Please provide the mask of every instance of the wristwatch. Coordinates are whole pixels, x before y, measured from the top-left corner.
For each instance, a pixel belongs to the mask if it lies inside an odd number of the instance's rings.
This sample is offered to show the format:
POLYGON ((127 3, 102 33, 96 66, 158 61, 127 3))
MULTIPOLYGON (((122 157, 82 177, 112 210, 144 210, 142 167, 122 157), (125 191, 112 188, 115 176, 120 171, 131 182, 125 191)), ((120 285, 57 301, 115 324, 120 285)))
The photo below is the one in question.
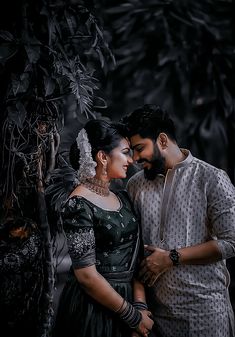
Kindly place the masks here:
POLYGON ((174 266, 178 266, 180 263, 179 261, 180 257, 180 253, 175 249, 171 249, 173 250, 170 250, 169 256, 172 261, 174 266))

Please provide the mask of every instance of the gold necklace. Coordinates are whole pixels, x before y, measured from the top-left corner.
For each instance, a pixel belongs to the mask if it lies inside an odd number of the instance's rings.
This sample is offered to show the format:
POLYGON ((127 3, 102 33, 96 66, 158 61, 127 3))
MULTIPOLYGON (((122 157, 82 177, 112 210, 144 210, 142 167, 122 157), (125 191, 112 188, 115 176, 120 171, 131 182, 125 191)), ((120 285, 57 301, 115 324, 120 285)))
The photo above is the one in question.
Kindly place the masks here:
POLYGON ((108 196, 110 193, 109 187, 110 183, 108 182, 103 181, 98 179, 94 177, 92 178, 90 178, 80 182, 91 191, 101 196, 108 196))

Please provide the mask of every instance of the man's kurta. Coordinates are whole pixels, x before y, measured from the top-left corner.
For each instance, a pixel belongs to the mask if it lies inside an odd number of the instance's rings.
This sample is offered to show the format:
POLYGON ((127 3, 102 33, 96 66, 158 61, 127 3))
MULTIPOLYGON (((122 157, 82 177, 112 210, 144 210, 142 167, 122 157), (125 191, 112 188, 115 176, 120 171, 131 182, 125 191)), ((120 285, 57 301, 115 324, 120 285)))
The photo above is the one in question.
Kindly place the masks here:
POLYGON ((159 175, 152 181, 146 179, 142 170, 130 178, 127 188, 136 212, 139 216, 142 228, 144 243, 167 250, 183 248, 203 243, 213 239, 217 241, 223 260, 214 263, 203 265, 183 265, 175 266, 160 276, 150 290, 154 293, 149 296, 149 304, 155 318, 158 333, 158 337, 234 337, 234 316, 229 297, 228 288, 230 279, 225 260, 235 255, 235 188, 224 171, 192 156, 190 152, 182 149, 186 155, 186 159, 167 172, 166 176, 159 175))

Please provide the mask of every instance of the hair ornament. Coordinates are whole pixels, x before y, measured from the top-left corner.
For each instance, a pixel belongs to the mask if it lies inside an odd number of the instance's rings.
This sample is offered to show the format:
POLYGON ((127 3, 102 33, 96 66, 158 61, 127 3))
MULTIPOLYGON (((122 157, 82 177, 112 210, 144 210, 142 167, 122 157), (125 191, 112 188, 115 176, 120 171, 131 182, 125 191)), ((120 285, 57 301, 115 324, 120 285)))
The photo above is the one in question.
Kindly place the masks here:
POLYGON ((84 127, 79 132, 77 137, 76 140, 78 149, 80 150, 79 161, 78 178, 80 182, 86 181, 87 179, 92 178, 96 175, 96 173, 95 169, 97 165, 97 163, 93 160, 91 150, 91 145, 88 139, 87 133, 84 127))

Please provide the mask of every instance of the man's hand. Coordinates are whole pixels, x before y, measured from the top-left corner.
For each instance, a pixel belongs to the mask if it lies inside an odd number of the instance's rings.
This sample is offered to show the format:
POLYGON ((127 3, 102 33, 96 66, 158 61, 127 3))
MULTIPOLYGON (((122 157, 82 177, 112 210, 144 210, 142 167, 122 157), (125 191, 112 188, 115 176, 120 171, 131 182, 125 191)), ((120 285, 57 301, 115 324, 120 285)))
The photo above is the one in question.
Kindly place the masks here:
POLYGON ((153 246, 145 245, 145 250, 151 255, 149 255, 142 261, 139 276, 141 280, 143 283, 147 283, 148 286, 152 286, 156 281, 160 275, 173 266, 172 262, 169 256, 169 252, 167 251, 153 246))

